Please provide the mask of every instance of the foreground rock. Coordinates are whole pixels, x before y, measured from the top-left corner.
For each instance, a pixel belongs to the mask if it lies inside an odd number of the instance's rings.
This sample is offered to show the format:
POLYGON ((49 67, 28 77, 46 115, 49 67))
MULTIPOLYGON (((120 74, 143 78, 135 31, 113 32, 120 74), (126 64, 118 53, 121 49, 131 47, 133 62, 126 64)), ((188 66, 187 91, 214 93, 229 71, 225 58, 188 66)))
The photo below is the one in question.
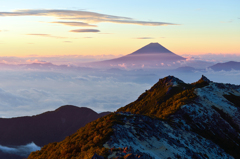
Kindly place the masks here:
POLYGON ((240 93, 240 86, 212 82, 204 76, 198 81, 191 84, 187 84, 171 75, 162 79, 151 88, 144 93, 135 101, 120 109, 116 112, 88 124, 84 127, 80 129, 73 135, 58 143, 53 143, 45 146, 39 151, 32 153, 28 158, 91 158, 96 154, 105 158, 153 158, 157 159, 161 158, 165 159, 176 158, 229 158, 240 158, 240 93))

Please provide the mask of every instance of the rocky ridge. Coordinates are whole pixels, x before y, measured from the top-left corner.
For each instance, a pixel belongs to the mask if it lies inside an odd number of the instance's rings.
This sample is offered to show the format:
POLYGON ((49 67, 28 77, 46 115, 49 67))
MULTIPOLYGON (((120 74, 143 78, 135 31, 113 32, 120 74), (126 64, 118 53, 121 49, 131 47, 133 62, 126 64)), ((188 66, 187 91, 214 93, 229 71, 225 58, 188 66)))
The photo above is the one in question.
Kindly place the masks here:
POLYGON ((153 158, 157 159, 184 158, 240 158, 240 102, 240 86, 236 85, 217 83, 211 81, 204 76, 198 81, 191 84, 187 84, 173 76, 169 76, 162 79, 151 88, 144 93, 135 101, 113 113, 89 124, 67 139, 57 144, 59 146, 47 146, 42 150, 31 154, 28 158, 41 158, 43 154, 48 154, 47 150, 57 158, 66 158, 66 155, 76 158, 83 154, 89 154, 89 156, 84 155, 85 158, 93 158, 95 152, 99 157, 110 158, 153 158), (103 131, 97 131, 100 137, 94 145, 90 146, 95 137, 89 137, 87 142, 85 139, 84 141, 89 147, 82 147, 76 152, 77 147, 76 140, 82 140, 82 134, 89 128, 88 136, 96 130, 96 126, 110 131, 105 136, 103 131), (60 154, 61 148, 65 146, 69 140, 76 146, 64 156, 60 154), (103 125, 106 120, 108 123, 108 129, 103 125))

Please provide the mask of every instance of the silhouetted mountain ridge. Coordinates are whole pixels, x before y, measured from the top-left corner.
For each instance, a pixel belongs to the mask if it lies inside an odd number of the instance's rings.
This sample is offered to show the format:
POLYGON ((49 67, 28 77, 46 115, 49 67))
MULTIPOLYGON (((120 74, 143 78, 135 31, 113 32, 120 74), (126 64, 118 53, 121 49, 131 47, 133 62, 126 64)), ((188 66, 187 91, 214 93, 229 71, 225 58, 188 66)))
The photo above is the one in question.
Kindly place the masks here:
POLYGON ((215 71, 223 71, 221 70, 225 71, 238 70, 240 70, 240 62, 233 61, 229 61, 229 62, 222 63, 218 63, 214 65, 209 67, 210 68, 215 71))
POLYGON ((155 54, 168 53, 172 54, 174 53, 164 47, 158 43, 151 43, 147 45, 134 52, 128 55, 144 54, 155 54))
POLYGON ((38 146, 42 146, 51 142, 59 141, 63 140, 66 136, 70 135, 78 130, 79 128, 92 121, 95 120, 104 115, 109 114, 108 112, 102 113, 99 114, 89 108, 72 106, 71 105, 67 105, 59 108, 54 111, 49 111, 35 116, 31 116, 11 118, 0 118, 0 127, 4 128, 6 129, 0 129, 0 145, 11 146, 24 145, 33 142, 38 146))
POLYGON ((171 64, 178 61, 185 60, 185 58, 175 54, 164 47, 158 43, 151 43, 130 54, 118 58, 107 60, 95 62, 92 62, 85 65, 88 66, 97 67, 95 66, 103 67, 110 67, 139 68, 158 68, 168 64, 169 63, 171 64))

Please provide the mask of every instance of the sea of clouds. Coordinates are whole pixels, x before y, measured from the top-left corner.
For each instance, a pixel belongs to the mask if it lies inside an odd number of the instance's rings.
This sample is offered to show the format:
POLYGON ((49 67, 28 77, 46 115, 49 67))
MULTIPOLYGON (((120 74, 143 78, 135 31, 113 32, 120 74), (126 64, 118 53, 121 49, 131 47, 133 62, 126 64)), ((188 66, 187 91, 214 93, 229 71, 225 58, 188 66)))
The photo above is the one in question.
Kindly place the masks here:
MULTIPOLYGON (((81 107, 88 107, 98 112, 109 111, 114 111, 123 106, 137 99, 138 96, 147 89, 150 89, 152 85, 158 81, 158 79, 169 75, 173 75, 186 82, 189 83, 197 81, 201 76, 203 74, 213 81, 226 83, 239 84, 240 72, 235 70, 229 71, 224 71, 216 72, 208 68, 201 70, 197 70, 190 72, 180 72, 172 70, 143 70, 135 70, 131 71, 122 67, 120 71, 119 69, 108 71, 103 71, 98 69, 94 69, 89 72, 80 69, 72 71, 66 70, 19 70, 8 70, 0 69, 0 117, 5 118, 35 115, 47 111, 54 110, 63 105, 75 105, 81 107)), ((11 64, 41 63, 50 62, 54 64, 68 64, 76 66, 82 62, 110 59, 117 57, 112 55, 84 56, 71 56, 41 57, 32 55, 28 57, 0 57, 0 63, 11 64)), ((189 55, 183 55, 188 59, 185 61, 178 64, 179 67, 189 66, 197 68, 203 68, 214 64, 218 62, 236 61, 240 61, 240 56, 237 54, 204 54, 191 56, 189 55)), ((172 66, 166 66, 165 68, 172 66)))
MULTIPOLYGON (((208 68, 204 69, 196 69, 192 71, 176 71, 175 69, 159 70, 147 70, 142 69, 136 70, 130 70, 122 68, 120 69, 113 69, 107 70, 93 69, 89 71, 79 69, 71 71, 67 70, 42 70, 6 69, 0 69, 0 118, 7 118, 23 116, 30 116, 42 113, 48 111, 52 111, 63 105, 73 105, 81 107, 87 107, 92 109, 97 112, 111 111, 115 111, 119 108, 124 106, 131 102, 135 101, 145 90, 149 89, 161 78, 163 78, 169 75, 173 75, 187 83, 191 83, 200 79, 203 74, 212 81, 216 82, 236 84, 240 86, 240 71, 233 70, 231 71, 221 71, 217 72, 208 68)), ((179 66, 192 66, 203 67, 206 65, 211 65, 217 62, 238 61, 240 61, 239 55, 210 55, 204 55, 192 57, 188 56, 185 62, 181 62, 179 66)), ((31 152, 41 149, 37 145, 32 143, 22 146, 9 147, 0 145, 0 152, 11 154, 16 154, 25 157, 31 152)), ((34 62, 38 63, 53 62, 48 59, 41 58, 37 59, 35 57, 31 59, 27 58, 17 62, 20 58, 6 57, 2 60, 7 64, 31 63, 34 62)), ((70 59, 67 64, 76 65, 81 62, 77 60, 73 61, 70 59)), ((55 58, 58 63, 56 64, 65 64, 55 58)), ((87 60, 81 59, 81 61, 89 61, 89 56, 87 60)))
POLYGON ((26 145, 17 146, 13 147, 4 146, 0 145, 0 151, 3 151, 1 152, 9 154, 13 154, 23 157, 28 157, 28 156, 31 152, 36 151, 41 149, 42 148, 36 145, 36 144, 32 142, 33 143, 30 143, 26 145))
POLYGON ((35 115, 47 111, 54 110, 63 105, 75 105, 81 107, 88 107, 98 112, 109 111, 114 111, 123 106, 135 100, 143 92, 151 86, 147 83, 135 82, 134 79, 130 81, 115 79, 120 76, 114 77, 113 76, 91 75, 82 74, 78 72, 73 73, 48 71, 0 71, 0 116, 5 118, 30 115, 35 115))
POLYGON ((132 71, 110 72, 103 72, 101 73, 97 72, 90 74, 81 74, 81 72, 65 72, 43 71, 30 71, 26 70, 20 71, 0 71, 0 117, 5 118, 36 115, 44 112, 54 110, 63 105, 75 105, 81 107, 87 107, 92 109, 97 112, 110 111, 115 111, 119 108, 124 106, 129 103, 135 101, 145 90, 150 89, 152 85, 156 83, 158 79, 169 75, 173 75, 187 83, 191 83, 200 79, 202 74, 206 76, 212 81, 225 83, 240 84, 240 71, 233 70, 231 71, 224 71, 216 72, 210 69, 207 69, 203 72, 199 71, 191 72, 181 72, 166 70, 168 71, 158 71, 154 72, 144 71, 136 72, 132 71))

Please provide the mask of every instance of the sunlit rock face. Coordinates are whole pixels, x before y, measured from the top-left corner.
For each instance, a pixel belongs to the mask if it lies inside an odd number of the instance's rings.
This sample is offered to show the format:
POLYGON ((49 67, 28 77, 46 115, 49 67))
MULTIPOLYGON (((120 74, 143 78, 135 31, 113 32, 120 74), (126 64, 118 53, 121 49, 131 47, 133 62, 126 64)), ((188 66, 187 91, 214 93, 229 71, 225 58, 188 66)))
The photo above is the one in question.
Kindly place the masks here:
MULTIPOLYGON (((192 85, 200 82, 204 82, 203 86, 193 89, 196 96, 190 103, 183 105, 173 114, 171 114, 167 120, 162 120, 138 114, 127 113, 121 112, 123 125, 119 124, 113 126, 114 134, 104 146, 109 148, 118 147, 131 147, 133 155, 137 151, 150 155, 153 158, 208 158, 239 158, 240 145, 240 86, 212 82, 203 75, 200 80, 192 85)), ((165 81, 173 86, 180 85, 183 83, 174 77, 168 76, 165 81)), ((119 157, 122 154, 118 153, 119 157)))
POLYGON ((41 150, 30 155, 29 158, 44 158, 49 155, 59 158, 66 156, 78 158, 102 158, 124 158, 157 159, 186 158, 190 159, 195 158, 203 159, 208 158, 224 158, 229 159, 236 158, 240 158, 240 93, 240 86, 213 82, 203 75, 197 82, 190 84, 185 83, 174 76, 167 76, 156 83, 151 89, 147 90, 135 101, 117 110, 117 111, 88 124, 88 125, 80 129, 74 134, 59 143, 50 144, 41 150), (71 148, 66 151, 66 146, 71 148))

